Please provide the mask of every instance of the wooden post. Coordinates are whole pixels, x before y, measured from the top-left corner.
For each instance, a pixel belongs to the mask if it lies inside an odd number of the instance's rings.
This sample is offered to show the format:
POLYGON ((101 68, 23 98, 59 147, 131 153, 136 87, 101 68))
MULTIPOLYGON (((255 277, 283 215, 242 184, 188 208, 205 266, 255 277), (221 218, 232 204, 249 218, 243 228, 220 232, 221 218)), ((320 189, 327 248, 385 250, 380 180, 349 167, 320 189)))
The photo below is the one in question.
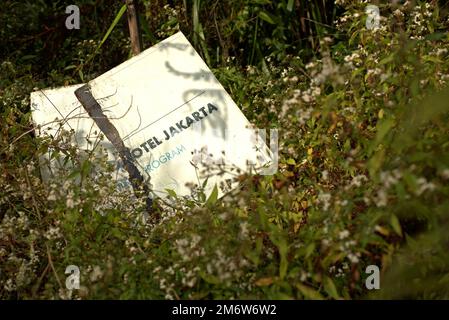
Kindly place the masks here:
POLYGON ((139 54, 142 50, 141 34, 140 34, 138 13, 136 9, 137 5, 137 0, 126 0, 127 10, 128 24, 130 33, 131 45, 134 56, 135 55, 139 54))

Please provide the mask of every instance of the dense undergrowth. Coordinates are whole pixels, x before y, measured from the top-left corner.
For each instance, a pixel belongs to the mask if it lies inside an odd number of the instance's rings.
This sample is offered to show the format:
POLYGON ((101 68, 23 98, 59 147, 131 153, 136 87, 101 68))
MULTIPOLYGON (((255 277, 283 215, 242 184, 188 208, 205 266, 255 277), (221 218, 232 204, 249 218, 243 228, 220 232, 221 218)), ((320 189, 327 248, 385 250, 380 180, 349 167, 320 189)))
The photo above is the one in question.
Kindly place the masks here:
MULTIPOLYGON (((1 65, 0 96, 1 129, 0 134, 0 297, 4 299, 117 298, 157 299, 201 298, 254 299, 449 298, 449 155, 449 107, 448 18, 445 7, 433 2, 411 2, 380 5, 381 15, 380 28, 369 30, 365 27, 365 5, 355 1, 337 1, 331 12, 342 12, 328 28, 309 31, 315 40, 305 52, 292 45, 291 35, 283 37, 281 31, 300 28, 286 18, 291 13, 289 0, 274 8, 270 1, 251 1, 233 2, 220 11, 219 32, 207 43, 210 19, 189 24, 187 4, 160 6, 156 16, 153 3, 145 2, 147 28, 143 40, 153 43, 183 28, 249 120, 260 128, 279 128, 279 170, 274 176, 240 176, 241 190, 222 199, 177 200, 173 206, 161 204, 160 221, 155 224, 145 223, 145 204, 117 192, 112 177, 112 168, 97 154, 81 153, 63 137, 59 140, 35 138, 30 124, 29 93, 35 89, 87 81, 126 59, 130 51, 125 25, 118 25, 101 48, 95 53, 107 26, 100 27, 94 21, 100 18, 112 21, 120 6, 94 6, 96 1, 85 1, 86 12, 96 16, 83 21, 91 27, 70 36, 66 30, 47 31, 49 39, 37 33, 46 14, 44 4, 25 2, 30 18, 25 26, 18 19, 24 9, 7 0, 9 16, 0 15, 9 27, 0 31, 5 47, 1 65), (73 169, 58 174, 46 185, 40 179, 38 155, 51 148, 55 158, 68 159, 74 163, 73 169), (365 288, 366 268, 371 264, 381 268, 381 288, 373 293, 365 288), (70 291, 65 288, 65 270, 68 265, 77 265, 81 272, 81 289, 70 291), (258 46, 254 46, 253 13, 259 23, 258 46), (10 34, 15 30, 31 30, 34 35, 10 34), (193 37, 189 28, 202 31, 193 37), (155 24, 157 16, 165 23, 155 24)), ((55 2, 57 8, 64 8, 63 3, 55 2)))

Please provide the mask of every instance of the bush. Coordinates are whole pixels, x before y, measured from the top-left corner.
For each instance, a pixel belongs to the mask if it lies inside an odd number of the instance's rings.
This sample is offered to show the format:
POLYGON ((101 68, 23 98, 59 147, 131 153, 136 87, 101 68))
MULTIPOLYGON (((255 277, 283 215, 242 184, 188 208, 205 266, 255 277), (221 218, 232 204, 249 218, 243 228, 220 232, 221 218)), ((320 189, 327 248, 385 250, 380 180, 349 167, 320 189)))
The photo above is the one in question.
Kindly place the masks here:
MULTIPOLYGON (((146 218, 145 204, 116 190, 111 177, 112 170, 101 153, 85 153, 70 145, 70 132, 58 140, 33 138, 29 121, 28 96, 33 87, 65 83, 67 74, 60 68, 48 77, 37 77, 31 64, 10 56, 2 65, 0 157, 1 161, 0 224, 0 297, 23 299, 83 298, 190 299, 218 298, 281 299, 422 298, 449 298, 448 279, 447 234, 449 205, 448 76, 448 37, 446 32, 449 21, 445 12, 425 3, 389 4, 381 7, 381 27, 372 31, 365 28, 364 7, 357 1, 335 1, 345 13, 337 20, 337 37, 323 36, 319 41, 320 55, 305 65, 304 57, 285 53, 281 62, 266 54, 266 70, 252 66, 241 68, 242 60, 229 59, 228 65, 213 70, 249 119, 259 127, 280 129, 280 169, 274 176, 239 176, 242 189, 221 199, 199 197, 197 201, 175 198, 172 204, 159 202, 160 222, 150 224, 146 218), (38 155, 51 148, 54 157, 74 163, 71 169, 57 173, 49 183, 42 183, 39 177, 38 155), (378 265, 382 270, 381 289, 371 296, 365 286, 367 265, 378 265), (68 265, 78 265, 81 272, 81 290, 65 290, 65 270, 68 265)), ((111 45, 125 51, 130 49, 112 38, 111 45)), ((287 49, 282 47, 268 49, 273 56, 287 49)), ((283 16, 272 8, 271 15, 283 16)), ((84 75, 92 78, 96 71, 84 75)))

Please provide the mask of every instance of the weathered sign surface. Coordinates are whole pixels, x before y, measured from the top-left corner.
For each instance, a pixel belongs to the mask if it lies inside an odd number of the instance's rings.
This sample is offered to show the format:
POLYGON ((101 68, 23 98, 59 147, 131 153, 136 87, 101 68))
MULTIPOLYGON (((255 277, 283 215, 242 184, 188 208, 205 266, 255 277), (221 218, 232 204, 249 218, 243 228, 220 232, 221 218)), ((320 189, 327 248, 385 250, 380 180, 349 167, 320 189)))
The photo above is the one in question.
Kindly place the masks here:
MULTIPOLYGON (((191 184, 201 186, 207 178, 205 193, 209 195, 217 184, 220 196, 237 185, 232 182, 239 168, 241 173, 250 171, 255 172, 271 162, 270 152, 264 141, 251 130, 249 122, 182 33, 179 32, 109 71, 88 83, 90 91, 111 123, 115 126, 124 144, 128 148, 137 167, 145 179, 150 176, 151 188, 156 195, 164 197, 168 188, 183 196, 191 196, 191 184)), ((56 118, 64 120, 64 128, 75 130, 76 143, 82 148, 92 148, 100 130, 81 105, 74 93, 82 85, 38 91, 31 94, 34 123, 42 126, 39 134, 49 133, 56 135, 60 126, 56 122, 45 125, 56 118)), ((117 163, 117 183, 119 188, 130 188, 128 176, 111 143, 104 140, 103 144, 109 151, 110 160, 117 163)))

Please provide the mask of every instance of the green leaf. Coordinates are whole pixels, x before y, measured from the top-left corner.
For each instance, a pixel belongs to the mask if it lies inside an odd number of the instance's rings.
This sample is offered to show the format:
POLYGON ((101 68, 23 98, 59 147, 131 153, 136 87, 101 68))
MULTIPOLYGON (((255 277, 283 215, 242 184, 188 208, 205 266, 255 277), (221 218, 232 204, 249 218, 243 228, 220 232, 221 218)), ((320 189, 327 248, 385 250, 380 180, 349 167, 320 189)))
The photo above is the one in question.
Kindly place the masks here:
POLYGON ((165 190, 171 197, 176 198, 177 198, 177 196, 176 192, 170 189, 168 189, 166 188, 165 190))
POLYGON ((206 205, 212 205, 217 201, 218 197, 218 189, 216 184, 214 187, 214 188, 209 197, 207 200, 206 205))
POLYGON ((203 182, 202 185, 202 189, 205 189, 206 186, 209 178, 208 176, 203 182))
POLYGON ((91 162, 86 160, 86 161, 83 162, 81 168, 81 174, 83 177, 87 176, 90 172, 92 167, 91 162))
POLYGON ((379 62, 379 65, 382 65, 387 64, 393 61, 395 57, 395 53, 390 54, 388 57, 387 57, 383 59, 379 62))
POLYGON ((287 6, 287 11, 291 12, 293 10, 294 0, 289 0, 287 6))
POLYGON ((280 279, 284 279, 285 276, 287 272, 288 268, 288 262, 286 254, 281 254, 281 256, 279 270, 280 279))
POLYGON ((335 285, 332 279, 326 276, 325 275, 323 282, 324 288, 328 295, 335 299, 340 299, 340 296, 339 296, 335 285))
POLYGON ((440 40, 445 39, 443 38, 447 37, 448 33, 443 33, 437 32, 428 35, 423 38, 426 40, 434 40, 432 41, 440 40))
POLYGON ((262 11, 260 12, 259 13, 259 17, 263 20, 269 23, 274 25, 275 23, 275 22, 272 17, 271 17, 269 13, 262 11))
POLYGON ((79 170, 74 170, 73 172, 69 174, 67 178, 68 180, 73 179, 79 176, 81 176, 81 174, 79 170))
POLYGON ((301 293, 303 294, 306 299, 319 300, 324 300, 323 296, 317 291, 314 289, 308 286, 301 284, 297 283, 296 286, 301 293))
POLYGON ((374 148, 383 141, 386 136, 394 126, 395 122, 393 118, 388 118, 378 124, 377 127, 377 133, 373 144, 370 148, 374 148))
POLYGON ((114 19, 100 43, 97 47, 95 51, 96 52, 98 51, 107 39, 112 31, 119 21, 126 10, 127 8, 125 3, 120 9, 118 13, 114 19))
POLYGON ((306 259, 310 257, 313 252, 315 251, 315 245, 316 244, 312 243, 308 245, 305 252, 305 257, 306 259))
POLYGON ((199 274, 203 280, 204 280, 208 283, 212 284, 216 284, 215 285, 220 283, 220 281, 217 277, 213 276, 215 275, 207 274, 203 271, 199 271, 199 274))
POLYGON ((84 76, 82 71, 81 68, 78 72, 81 82, 86 82, 84 80, 84 76))
MULTIPOLYGON (((86 64, 88 63, 94 58, 101 47, 108 38, 112 31, 119 21, 125 12, 127 8, 126 4, 124 4, 120 9, 107 31, 106 33, 99 44, 96 48, 94 52, 88 59, 85 63, 86 64)), ((82 80, 81 78, 82 82, 84 82, 83 78, 82 80)), ((82 73, 82 71, 80 75, 81 77, 82 73)))
POLYGON ((64 71, 72 69, 75 69, 77 67, 74 65, 70 65, 66 67, 65 66, 64 71))
POLYGON ((398 235, 402 237, 402 229, 399 220, 396 215, 392 214, 390 219, 390 223, 393 229, 398 235))
POLYGON ((439 64, 437 63, 443 63, 443 61, 442 60, 435 56, 427 55, 426 55, 421 58, 425 61, 432 62, 439 64))
POLYGON ((21 57, 22 62, 23 61, 33 59, 38 56, 36 55, 25 55, 21 57))

